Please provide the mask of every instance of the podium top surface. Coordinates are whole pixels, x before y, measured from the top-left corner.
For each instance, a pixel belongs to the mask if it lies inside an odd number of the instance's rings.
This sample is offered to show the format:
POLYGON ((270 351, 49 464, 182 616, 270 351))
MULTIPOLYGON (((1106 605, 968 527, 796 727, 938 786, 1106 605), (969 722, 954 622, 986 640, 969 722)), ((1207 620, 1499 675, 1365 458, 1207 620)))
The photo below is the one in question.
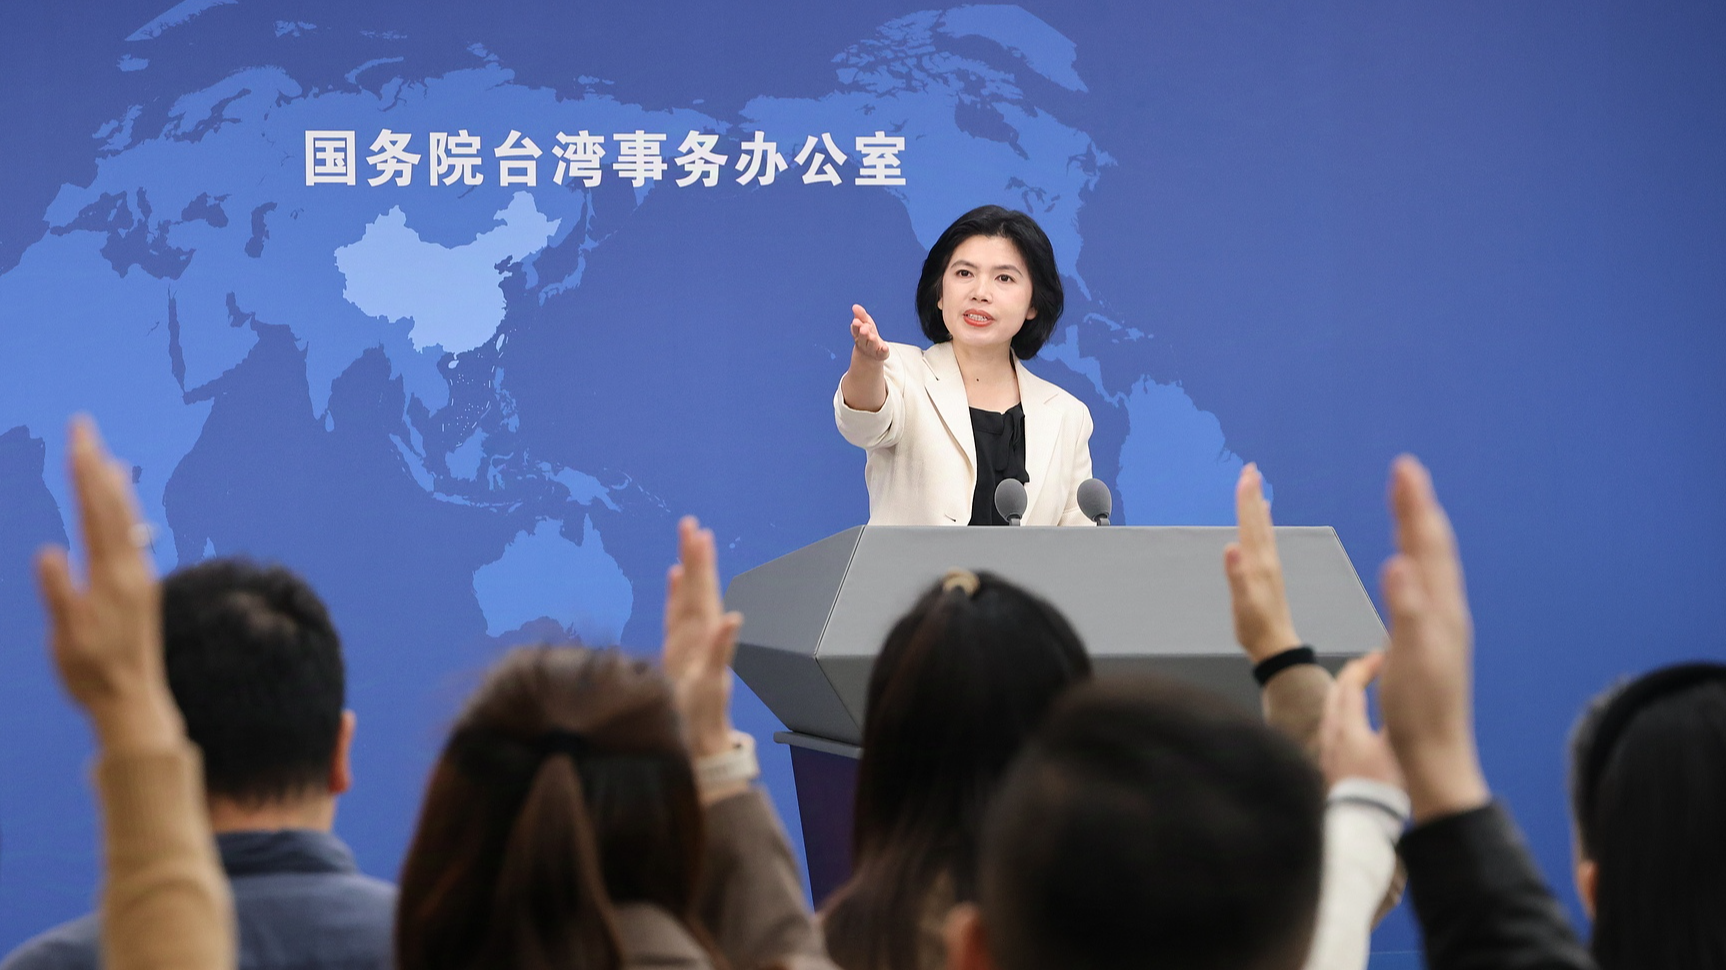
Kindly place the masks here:
MULTIPOLYGON (((975 528, 866 526, 849 529, 736 577, 727 590, 727 607, 746 613, 745 641, 758 646, 824 656, 873 656, 891 625, 934 582, 951 567, 992 571, 1051 601, 1071 619, 1093 656, 1234 652, 1231 604, 1222 564, 1223 548, 1236 537, 1235 527, 1020 527, 975 528)), ((1275 528, 1295 628, 1322 653, 1357 654, 1381 646, 1385 628, 1333 529, 1327 526, 1283 526, 1275 528)))
MULTIPOLYGON (((1235 527, 1011 527, 983 528, 858 526, 836 534, 735 577, 726 591, 726 606, 746 615, 735 669, 792 731, 853 744, 861 737, 868 673, 893 623, 949 568, 993 572, 1054 603, 1073 623, 1099 671, 1154 670, 1200 682, 1248 704, 1256 695, 1244 656, 1234 641, 1229 588, 1223 570, 1223 549, 1238 536, 1235 527)), ((1332 527, 1282 526, 1275 529, 1295 629, 1322 655, 1335 659, 1381 647, 1385 628, 1332 527)))

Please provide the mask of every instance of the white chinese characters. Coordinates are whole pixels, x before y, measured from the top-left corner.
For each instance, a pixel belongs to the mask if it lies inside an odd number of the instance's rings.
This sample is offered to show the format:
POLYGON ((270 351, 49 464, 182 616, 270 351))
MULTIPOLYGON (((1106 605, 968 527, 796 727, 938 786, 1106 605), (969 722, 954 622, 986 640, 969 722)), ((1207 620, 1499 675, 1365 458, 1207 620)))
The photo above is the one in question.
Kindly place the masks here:
POLYGON ((859 174, 854 184, 861 185, 901 186, 906 184, 898 157, 905 147, 905 139, 901 136, 889 137, 882 131, 876 131, 873 136, 855 138, 854 145, 861 158, 859 174))
POLYGON ((743 173, 736 181, 740 184, 746 184, 753 179, 763 186, 772 184, 778 172, 783 171, 788 167, 775 142, 765 140, 762 132, 756 131, 751 139, 743 144, 736 168, 743 173))
MULTIPOLYGON (((411 184, 413 167, 420 161, 422 155, 406 151, 412 135, 405 133, 396 133, 386 128, 381 131, 369 148, 376 154, 368 155, 367 161, 377 169, 377 174, 368 180, 369 185, 376 186, 393 179, 399 187, 411 184)), ((308 174, 308 184, 312 183, 308 174)))
POLYGON ((525 137, 518 131, 512 128, 503 145, 494 150, 494 156, 499 159, 499 185, 504 186, 515 184, 537 187, 537 159, 543 153, 531 139, 525 137))
POLYGON ((355 154, 355 131, 305 130, 305 164, 306 186, 325 183, 356 185, 355 154))
POLYGON ((567 178, 573 181, 581 181, 583 185, 590 188, 599 185, 602 175, 601 162, 605 155, 604 135, 593 135, 584 129, 574 136, 559 132, 555 137, 559 144, 552 152, 559 160, 553 181, 561 186, 567 178))
POLYGON ((822 150, 817 150, 818 141, 815 135, 809 135, 794 161, 799 165, 808 164, 802 176, 803 184, 810 184, 818 182, 834 185, 843 184, 837 167, 847 162, 847 157, 834 143, 829 132, 820 136, 819 144, 822 150))
POLYGON ((483 174, 477 170, 480 163, 480 137, 469 135, 467 129, 460 129, 455 136, 444 132, 432 132, 429 137, 430 147, 431 185, 452 185, 459 181, 466 185, 477 185, 483 183, 483 174))
MULTIPOLYGON (((906 179, 901 158, 907 138, 880 130, 850 140, 855 152, 848 153, 831 131, 806 136, 792 161, 760 129, 739 135, 735 155, 721 149, 721 134, 689 130, 668 160, 669 134, 640 129, 604 135, 581 129, 572 134, 560 130, 549 140, 554 184, 595 188, 610 174, 639 190, 665 179, 673 165, 678 171, 673 183, 680 188, 716 186, 728 165, 737 173, 736 184, 768 187, 794 164, 804 185, 905 186, 906 179)), ((365 181, 368 186, 412 186, 418 165, 425 160, 427 186, 485 185, 487 154, 494 163, 498 186, 538 187, 543 151, 533 138, 514 128, 486 153, 482 136, 465 129, 427 132, 424 153, 412 150, 415 134, 383 128, 370 143, 362 162, 371 167, 365 181)), ((305 130, 305 185, 358 185, 361 161, 355 130, 305 130)))
POLYGON ((667 136, 663 133, 651 134, 639 129, 631 133, 619 133, 612 136, 618 147, 617 157, 612 166, 620 177, 630 181, 635 188, 640 188, 648 181, 661 179, 667 166, 660 153, 661 144, 667 136))

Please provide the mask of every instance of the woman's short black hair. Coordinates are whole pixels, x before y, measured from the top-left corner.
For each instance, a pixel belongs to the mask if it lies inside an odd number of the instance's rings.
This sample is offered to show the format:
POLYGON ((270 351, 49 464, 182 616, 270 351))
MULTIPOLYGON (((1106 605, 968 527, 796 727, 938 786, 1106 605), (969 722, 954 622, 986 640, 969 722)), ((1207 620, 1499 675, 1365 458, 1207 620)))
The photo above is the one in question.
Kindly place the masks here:
POLYGON ((1010 343, 1018 359, 1034 358, 1051 334, 1064 309, 1064 292, 1050 240, 1034 219, 1027 214, 990 204, 968 211, 948 227, 936 241, 925 260, 916 294, 916 308, 924 335, 935 344, 952 340, 939 308, 945 272, 955 250, 965 240, 979 236, 1005 238, 1012 242, 1025 262, 1032 288, 1031 307, 1036 311, 1010 343))
POLYGON ((1572 735, 1572 807, 1581 855, 1597 864, 1593 953, 1602 970, 1659 970, 1716 965, 1726 949, 1726 787, 1726 664, 1698 663, 1660 668, 1595 698, 1572 735))

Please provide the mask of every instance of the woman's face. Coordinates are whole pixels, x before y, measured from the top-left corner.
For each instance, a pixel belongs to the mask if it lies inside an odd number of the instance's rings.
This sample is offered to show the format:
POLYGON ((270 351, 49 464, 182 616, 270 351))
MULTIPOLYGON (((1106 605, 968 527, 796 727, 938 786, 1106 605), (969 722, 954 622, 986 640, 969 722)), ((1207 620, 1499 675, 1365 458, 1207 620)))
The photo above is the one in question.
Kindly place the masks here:
POLYGON ((955 343, 978 349, 1007 348, 1027 320, 1035 317, 1036 310, 1031 306, 1032 289, 1024 259, 1013 242, 1003 237, 973 236, 960 243, 949 260, 942 281, 941 298, 937 304, 945 324, 955 343))

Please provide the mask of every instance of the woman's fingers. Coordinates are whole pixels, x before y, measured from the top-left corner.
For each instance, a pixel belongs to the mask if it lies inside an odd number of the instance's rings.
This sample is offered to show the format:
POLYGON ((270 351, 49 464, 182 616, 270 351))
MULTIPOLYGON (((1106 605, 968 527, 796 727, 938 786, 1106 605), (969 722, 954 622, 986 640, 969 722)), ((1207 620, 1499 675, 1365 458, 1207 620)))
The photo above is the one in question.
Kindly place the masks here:
POLYGON ((735 611, 726 614, 721 618, 715 629, 713 643, 713 651, 710 657, 710 666, 713 671, 722 673, 730 666, 735 656, 738 638, 744 619, 741 613, 735 611))
POLYGON ((889 347, 880 335, 875 321, 861 305, 854 304, 851 331, 855 343, 859 351, 876 360, 886 360, 889 354, 889 347))
POLYGON ((67 551, 59 547, 46 547, 38 553, 36 564, 39 590, 45 608, 50 618, 50 638, 58 659, 63 644, 68 642, 79 595, 71 575, 67 551))
POLYGON ((1338 686, 1354 692, 1363 698, 1366 687, 1377 677, 1384 663, 1384 654, 1379 650, 1349 661, 1338 674, 1336 680, 1338 686))
POLYGON ((675 677, 700 677, 722 671, 728 666, 736 648, 736 635, 743 621, 740 614, 724 612, 719 586, 715 540, 711 531, 701 528, 695 517, 684 517, 679 523, 679 562, 667 571, 666 634, 664 660, 668 673, 675 677))
POLYGON ((1242 543, 1248 548, 1260 553, 1267 548, 1274 552, 1274 534, 1271 530, 1271 521, 1268 503, 1263 498, 1263 481, 1255 463, 1249 463, 1242 471, 1237 483, 1236 497, 1237 525, 1242 543))
POLYGON ((88 566, 103 563, 121 550, 114 547, 129 545, 126 539, 117 539, 117 534, 127 531, 124 523, 120 522, 115 503, 107 495, 109 484, 104 450, 94 424, 88 417, 80 415, 72 421, 70 455, 71 475, 78 504, 88 566))

